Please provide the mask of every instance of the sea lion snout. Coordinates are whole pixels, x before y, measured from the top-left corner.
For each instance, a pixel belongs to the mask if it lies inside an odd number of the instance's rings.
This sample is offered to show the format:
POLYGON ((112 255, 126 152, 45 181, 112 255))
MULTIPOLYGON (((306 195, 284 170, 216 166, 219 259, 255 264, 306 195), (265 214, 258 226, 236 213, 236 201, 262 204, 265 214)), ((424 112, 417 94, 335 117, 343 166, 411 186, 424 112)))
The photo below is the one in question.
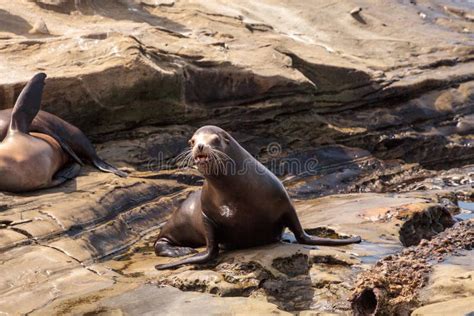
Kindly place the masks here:
POLYGON ((205 175, 211 173, 218 174, 225 170, 224 162, 228 159, 228 155, 225 153, 228 143, 222 135, 222 131, 220 128, 212 126, 208 126, 198 129, 189 141, 191 149, 193 161, 201 173, 205 175))
POLYGON ((211 157, 213 157, 212 153, 213 149, 212 148, 209 144, 202 143, 198 143, 194 146, 193 147, 192 151, 193 153, 193 157, 195 164, 199 166, 206 165, 211 161, 211 157))

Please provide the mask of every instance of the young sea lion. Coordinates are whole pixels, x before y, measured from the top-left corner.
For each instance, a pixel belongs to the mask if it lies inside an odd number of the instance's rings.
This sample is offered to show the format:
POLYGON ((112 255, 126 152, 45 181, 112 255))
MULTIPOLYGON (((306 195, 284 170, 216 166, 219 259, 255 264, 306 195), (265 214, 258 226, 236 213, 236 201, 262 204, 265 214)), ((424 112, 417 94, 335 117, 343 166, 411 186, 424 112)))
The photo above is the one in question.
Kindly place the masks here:
POLYGON ((225 131, 215 126, 205 126, 196 131, 190 141, 191 149, 188 154, 193 158, 198 169, 205 178, 202 190, 192 194, 171 217, 162 230, 155 244, 156 255, 167 256, 179 256, 192 253, 195 249, 189 248, 206 245, 206 251, 173 263, 155 266, 159 270, 175 268, 185 264, 205 263, 218 255, 220 245, 226 248, 244 248, 268 244, 279 241, 285 228, 288 227, 294 234, 299 243, 313 245, 345 245, 362 241, 358 236, 346 239, 335 239, 321 238, 308 235, 303 229, 287 192, 279 179, 259 162, 225 131))

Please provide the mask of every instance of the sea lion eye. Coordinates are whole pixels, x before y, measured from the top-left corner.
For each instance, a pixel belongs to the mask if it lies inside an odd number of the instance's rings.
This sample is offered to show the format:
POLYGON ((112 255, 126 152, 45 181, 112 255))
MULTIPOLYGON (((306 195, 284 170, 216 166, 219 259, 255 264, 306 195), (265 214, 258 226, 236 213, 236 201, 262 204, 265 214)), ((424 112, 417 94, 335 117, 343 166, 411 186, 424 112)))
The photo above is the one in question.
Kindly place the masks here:
POLYGON ((220 139, 218 135, 214 135, 211 140, 210 142, 215 145, 219 143, 220 141, 220 139))
POLYGON ((188 144, 192 147, 193 147, 195 143, 194 139, 192 139, 188 141, 188 144))

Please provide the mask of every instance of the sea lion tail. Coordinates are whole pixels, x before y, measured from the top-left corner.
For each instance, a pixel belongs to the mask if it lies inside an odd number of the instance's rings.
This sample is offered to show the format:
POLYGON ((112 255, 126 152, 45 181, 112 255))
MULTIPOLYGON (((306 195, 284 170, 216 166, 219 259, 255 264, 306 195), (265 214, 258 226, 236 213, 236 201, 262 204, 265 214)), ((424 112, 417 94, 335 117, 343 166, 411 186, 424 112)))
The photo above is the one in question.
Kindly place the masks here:
POLYGON ((24 133, 28 133, 31 124, 33 120, 39 112, 46 75, 45 73, 39 73, 34 75, 23 89, 18 98, 12 111, 9 132, 16 131, 24 133))
POLYGON ((92 159, 92 162, 95 167, 104 172, 112 173, 120 177, 127 177, 128 175, 127 173, 120 170, 108 163, 104 161, 97 156, 92 159))

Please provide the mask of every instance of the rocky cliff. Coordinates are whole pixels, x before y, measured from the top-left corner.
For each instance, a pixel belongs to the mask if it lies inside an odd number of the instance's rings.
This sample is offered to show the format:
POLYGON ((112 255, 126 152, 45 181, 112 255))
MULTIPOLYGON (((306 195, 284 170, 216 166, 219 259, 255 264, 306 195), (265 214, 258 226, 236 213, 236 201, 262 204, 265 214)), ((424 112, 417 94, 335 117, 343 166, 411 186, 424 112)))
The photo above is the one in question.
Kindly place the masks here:
MULTIPOLYGON (((0 109, 11 107, 26 81, 39 70, 48 73, 42 107, 78 126, 94 141, 100 155, 131 174, 124 180, 84 167, 80 177, 59 188, 18 195, 0 193, 0 311, 9 314, 148 313, 256 313, 381 312, 396 310, 406 314, 421 306, 414 314, 428 314, 435 308, 460 306, 446 313, 465 312, 473 298, 472 288, 455 282, 440 295, 440 281, 472 274, 472 260, 458 261, 448 246, 439 264, 420 265, 420 280, 410 293, 400 293, 389 278, 375 286, 373 276, 382 267, 398 266, 403 248, 423 244, 454 224, 447 236, 460 236, 473 227, 454 223, 471 217, 474 175, 474 7, 469 2, 441 0, 324 1, 144 0, 0 0, 0 109), (287 243, 227 254, 210 266, 159 273, 152 267, 161 260, 153 255, 149 245, 170 213, 192 191, 198 189, 203 180, 193 169, 178 169, 173 160, 185 147, 195 128, 211 123, 227 129, 240 143, 281 178, 294 200, 304 226, 316 234, 335 236, 341 233, 361 234, 363 244, 335 248, 327 247, 309 248, 292 244, 292 235, 287 236, 287 243)), ((472 253, 464 247, 462 254, 472 259, 472 253)))

